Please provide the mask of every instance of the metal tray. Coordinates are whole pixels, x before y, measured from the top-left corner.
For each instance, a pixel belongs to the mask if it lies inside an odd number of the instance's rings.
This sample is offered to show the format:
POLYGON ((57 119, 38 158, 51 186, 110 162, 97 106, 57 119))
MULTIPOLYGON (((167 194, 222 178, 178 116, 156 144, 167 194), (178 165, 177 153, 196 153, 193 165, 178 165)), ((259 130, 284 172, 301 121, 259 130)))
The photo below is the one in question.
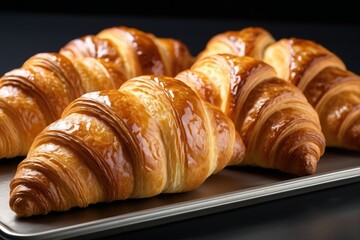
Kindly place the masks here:
POLYGON ((224 211, 286 197, 355 182, 360 180, 360 154, 356 152, 333 149, 327 149, 320 161, 317 173, 311 176, 296 177, 273 170, 245 167, 235 167, 227 168, 217 174, 212 176, 200 187, 192 192, 175 194, 164 194, 146 199, 137 199, 95 204, 83 209, 79 208, 74 208, 67 212, 57 213, 51 213, 45 216, 38 216, 27 218, 18 218, 10 209, 8 204, 9 196, 9 183, 15 172, 17 165, 21 159, 10 159, 0 162, 0 236, 6 239, 42 239, 69 238, 81 236, 104 236, 181 220, 203 215, 224 211))

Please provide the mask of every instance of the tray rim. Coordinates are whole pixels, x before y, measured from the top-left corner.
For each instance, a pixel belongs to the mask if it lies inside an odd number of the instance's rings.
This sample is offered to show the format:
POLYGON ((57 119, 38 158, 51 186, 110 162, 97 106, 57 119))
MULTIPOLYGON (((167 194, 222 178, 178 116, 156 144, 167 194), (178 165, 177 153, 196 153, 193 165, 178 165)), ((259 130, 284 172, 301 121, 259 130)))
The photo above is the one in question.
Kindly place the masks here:
POLYGON ((0 236, 6 239, 40 239, 69 238, 93 234, 110 235, 114 233, 121 233, 129 231, 158 225, 191 218, 195 217, 256 204, 278 199, 329 188, 360 181, 360 166, 355 167, 351 167, 308 176, 299 177, 274 183, 266 184, 260 187, 253 187, 249 188, 197 199, 134 212, 92 221, 56 229, 27 234, 19 233, 0 222, 0 236))

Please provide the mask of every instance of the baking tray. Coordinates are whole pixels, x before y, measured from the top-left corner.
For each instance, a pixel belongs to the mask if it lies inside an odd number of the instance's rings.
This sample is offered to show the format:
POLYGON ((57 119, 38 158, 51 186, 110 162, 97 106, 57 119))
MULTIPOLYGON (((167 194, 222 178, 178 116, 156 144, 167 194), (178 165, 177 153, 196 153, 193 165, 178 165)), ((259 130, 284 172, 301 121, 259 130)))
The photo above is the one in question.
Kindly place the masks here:
POLYGON ((207 179, 203 185, 192 192, 175 194, 163 194, 155 197, 144 199, 135 199, 95 204, 85 208, 74 208, 67 212, 51 213, 45 216, 38 216, 27 218, 18 218, 10 209, 8 204, 9 198, 9 183, 15 172, 17 165, 22 159, 9 159, 0 161, 0 236, 6 239, 38 239, 71 238, 81 236, 95 237, 109 235, 181 220, 203 215, 224 211, 256 204, 263 202, 297 195, 359 181, 360 177, 360 153, 328 148, 320 160, 317 173, 311 176, 297 177, 276 171, 251 167, 230 167, 207 179))

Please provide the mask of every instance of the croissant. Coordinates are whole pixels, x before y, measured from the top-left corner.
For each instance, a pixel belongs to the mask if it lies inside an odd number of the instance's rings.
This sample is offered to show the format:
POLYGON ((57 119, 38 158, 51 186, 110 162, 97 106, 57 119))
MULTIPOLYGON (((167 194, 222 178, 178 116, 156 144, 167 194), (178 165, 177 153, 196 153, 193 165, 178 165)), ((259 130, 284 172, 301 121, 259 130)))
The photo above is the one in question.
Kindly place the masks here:
POLYGON ((105 29, 96 36, 86 36, 68 43, 59 53, 44 53, 35 55, 25 62, 21 68, 6 73, 0 80, 0 158, 8 158, 22 155, 26 155, 35 136, 50 123, 60 118, 62 112, 69 103, 86 92, 109 89, 117 89, 126 80, 133 76, 151 73, 158 74, 168 74, 173 75, 177 72, 184 69, 187 65, 191 64, 192 58, 185 45, 174 39, 161 39, 134 29, 123 27, 105 29))
POLYGON ((96 35, 88 35, 71 41, 62 48, 61 47, 60 53, 71 58, 81 58, 88 57, 99 58, 119 64, 124 70, 125 74, 128 79, 137 76, 149 74, 153 74, 169 76, 174 76, 179 72, 189 67, 193 62, 193 58, 185 44, 179 40, 171 38, 158 38, 152 34, 141 31, 137 29, 122 26, 104 29, 96 35))
POLYGON ((256 27, 249 27, 239 31, 230 31, 216 35, 207 44, 205 50, 198 55, 199 58, 216 53, 227 53, 234 54, 238 56, 251 56, 266 62, 274 67, 279 77, 289 81, 301 89, 309 102, 315 109, 319 116, 322 130, 325 136, 327 146, 356 150, 360 150, 360 80, 358 75, 346 69, 345 65, 341 59, 323 46, 313 41, 295 38, 283 39, 276 42, 269 32, 262 28, 256 27))
POLYGON ((99 202, 107 202, 130 198, 146 198, 162 193, 174 193, 190 191, 201 185, 210 175, 218 172, 229 164, 239 164, 242 160, 245 152, 243 143, 232 122, 219 108, 203 101, 183 82, 170 77, 149 75, 133 78, 124 83, 119 90, 105 90, 85 94, 71 103, 63 113, 62 118, 49 125, 36 137, 26 158, 18 166, 15 176, 10 184, 10 208, 20 216, 46 214, 51 211, 65 211, 73 207, 83 207, 99 202))
POLYGON ((318 115, 299 89, 285 80, 276 77, 274 68, 260 60, 250 57, 240 57, 230 54, 215 54, 199 58, 190 69, 179 73, 176 77, 190 86, 202 99, 219 107, 234 123, 244 142, 246 150, 245 159, 239 164, 257 166, 275 169, 297 175, 315 174, 318 160, 324 152, 325 142, 321 129, 318 115))
POLYGON ((264 61, 274 66, 279 76, 294 84, 303 91, 309 102, 316 110, 319 115, 323 132, 326 138, 326 142, 327 146, 337 147, 356 150, 360 150, 360 77, 352 72, 348 71, 340 58, 321 45, 309 40, 293 38, 279 40, 268 47, 265 52, 264 61))

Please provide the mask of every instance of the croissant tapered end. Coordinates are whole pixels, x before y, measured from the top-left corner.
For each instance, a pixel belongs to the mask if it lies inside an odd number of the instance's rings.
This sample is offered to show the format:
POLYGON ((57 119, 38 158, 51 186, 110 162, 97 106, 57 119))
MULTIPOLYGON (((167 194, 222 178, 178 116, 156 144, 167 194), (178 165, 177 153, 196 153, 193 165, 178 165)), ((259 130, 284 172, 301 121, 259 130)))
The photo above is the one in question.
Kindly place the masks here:
POLYGON ((305 163, 305 168, 304 175, 309 174, 315 174, 317 169, 318 162, 320 158, 320 156, 315 156, 311 154, 305 154, 304 159, 305 163))
MULTIPOLYGON (((43 215, 47 213, 48 212, 44 211, 46 209, 41 208, 39 200, 35 198, 35 199, 24 196, 20 196, 23 195, 20 193, 26 192, 26 187, 23 191, 20 186, 16 191, 18 196, 11 196, 12 201, 10 203, 11 208, 18 216, 23 217, 28 217, 32 215, 43 215)), ((37 193, 36 196, 40 196, 37 193)))
POLYGON ((275 41, 272 35, 268 31, 263 28, 257 27, 249 27, 243 29, 240 31, 229 31, 216 35, 210 39, 206 46, 205 50, 200 53, 197 58, 202 58, 214 54, 224 53, 231 54, 238 56, 248 56, 253 57, 258 59, 262 59, 265 51, 266 47, 275 41))
POLYGON ((178 74, 177 77, 192 87, 203 100, 216 104, 233 122, 244 142, 246 150, 244 160, 237 164, 242 165, 249 165, 280 170, 297 175, 306 175, 315 173, 317 164, 324 151, 325 143, 324 135, 321 131, 319 116, 300 90, 292 84, 282 79, 276 77, 276 72, 272 67, 261 60, 246 56, 241 57, 229 54, 212 54, 214 55, 198 59, 190 69, 178 74))
MULTIPOLYGON (((300 176, 312 174, 316 173, 318 163, 320 159, 324 152, 325 147, 325 140, 323 136, 312 132, 312 136, 307 132, 301 134, 308 135, 307 137, 299 136, 300 133, 298 132, 288 136, 287 138, 288 144, 284 143, 282 148, 278 151, 279 156, 284 156, 284 162, 279 162, 277 163, 279 167, 282 171, 294 174, 300 176)), ((275 157, 274 162, 280 160, 275 157)))
POLYGON ((314 156, 313 154, 309 153, 305 153, 295 157, 296 161, 294 163, 293 161, 291 165, 288 169, 288 172, 293 173, 293 174, 302 176, 303 175, 315 174, 316 172, 317 166, 320 156, 314 156))
POLYGON ((34 213, 39 216, 39 212, 35 210, 34 211, 36 205, 35 202, 25 198, 26 199, 21 198, 17 198, 16 202, 12 204, 12 208, 13 210, 18 216, 23 217, 27 217, 31 216, 30 213, 34 213))
POLYGON ((273 104, 269 105, 274 110, 265 109, 257 121, 253 124, 246 128, 249 123, 245 122, 243 133, 247 153, 244 163, 278 170, 300 176, 304 175, 315 174, 318 163, 325 150, 325 138, 321 131, 319 120, 317 115, 313 108, 305 101, 296 97, 292 100, 286 98, 275 100, 273 104))
POLYGON ((154 196, 161 193, 173 193, 189 191, 198 187, 211 175, 226 167, 230 162, 237 163, 241 162, 245 151, 243 143, 236 132, 233 122, 218 108, 202 101, 191 88, 179 80, 168 77, 151 75, 138 77, 128 80, 120 89, 88 93, 73 101, 64 111, 62 118, 47 126, 35 139, 26 158, 19 164, 15 175, 10 184, 10 207, 20 216, 28 216, 48 213, 52 211, 65 211, 73 207, 85 207, 92 203, 107 202, 130 198, 142 198, 154 196))

